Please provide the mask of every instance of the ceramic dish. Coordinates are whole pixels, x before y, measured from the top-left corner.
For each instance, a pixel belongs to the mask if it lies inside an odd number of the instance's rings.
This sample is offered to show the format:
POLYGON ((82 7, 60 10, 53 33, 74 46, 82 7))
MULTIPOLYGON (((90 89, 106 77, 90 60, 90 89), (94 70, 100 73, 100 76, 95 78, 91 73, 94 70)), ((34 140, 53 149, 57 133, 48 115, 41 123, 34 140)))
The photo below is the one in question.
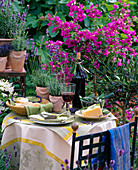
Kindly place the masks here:
POLYGON ((101 116, 90 116, 92 117, 83 116, 80 110, 79 110, 75 112, 75 116, 76 115, 79 117, 86 119, 103 119, 110 116, 111 112, 105 115, 101 116))
POLYGON ((73 122, 74 120, 73 118, 72 120, 68 120, 64 122, 52 122, 44 121, 34 120, 34 122, 39 124, 46 125, 50 126, 48 125, 53 126, 62 126, 73 122))

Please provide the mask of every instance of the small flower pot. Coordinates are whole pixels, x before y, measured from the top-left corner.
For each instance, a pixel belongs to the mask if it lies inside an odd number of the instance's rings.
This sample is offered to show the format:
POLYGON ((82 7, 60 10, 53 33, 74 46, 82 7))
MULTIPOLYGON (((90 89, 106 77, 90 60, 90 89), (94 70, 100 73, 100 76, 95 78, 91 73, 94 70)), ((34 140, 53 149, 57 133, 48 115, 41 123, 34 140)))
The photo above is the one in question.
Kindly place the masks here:
POLYGON ((26 51, 11 51, 9 57, 10 55, 10 59, 11 69, 16 72, 22 72, 22 71, 24 67, 25 58, 26 54, 26 51))
POLYGON ((6 67, 7 57, 0 57, 0 72, 4 72, 6 67))
POLYGON ((41 97, 45 99, 49 100, 49 95, 48 88, 46 87, 40 87, 36 86, 36 94, 41 97))
POLYGON ((63 101, 62 96, 53 96, 49 95, 49 99, 52 104, 53 102, 53 112, 61 112, 61 109, 63 105, 63 101))

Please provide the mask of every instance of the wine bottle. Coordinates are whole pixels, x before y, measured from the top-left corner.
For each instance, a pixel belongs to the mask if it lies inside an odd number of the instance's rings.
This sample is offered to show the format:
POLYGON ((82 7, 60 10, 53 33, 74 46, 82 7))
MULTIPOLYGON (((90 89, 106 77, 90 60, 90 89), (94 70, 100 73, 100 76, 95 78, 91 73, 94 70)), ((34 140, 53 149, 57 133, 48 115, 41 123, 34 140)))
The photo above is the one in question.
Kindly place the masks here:
POLYGON ((76 71, 73 77, 72 82, 76 84, 76 89, 74 98, 72 103, 73 107, 78 108, 82 108, 81 102, 79 96, 79 95, 83 97, 85 97, 85 85, 86 73, 82 70, 80 66, 81 60, 81 53, 77 53, 77 63, 76 61, 77 66, 75 71, 76 71))

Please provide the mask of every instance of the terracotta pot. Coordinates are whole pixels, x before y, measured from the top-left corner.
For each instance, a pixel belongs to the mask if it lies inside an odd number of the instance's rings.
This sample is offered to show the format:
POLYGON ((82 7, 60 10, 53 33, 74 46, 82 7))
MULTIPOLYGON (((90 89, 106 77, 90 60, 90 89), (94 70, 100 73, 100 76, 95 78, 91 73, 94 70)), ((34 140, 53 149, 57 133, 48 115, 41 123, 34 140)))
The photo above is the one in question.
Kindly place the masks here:
POLYGON ((53 96, 49 95, 49 99, 52 104, 53 102, 53 112, 61 112, 61 109, 63 105, 63 101, 62 96, 53 96))
POLYGON ((6 44, 11 44, 11 43, 13 39, 0 39, 0 46, 6 44))
POLYGON ((40 87, 36 86, 36 94, 41 97, 45 99, 49 100, 49 95, 48 88, 46 87, 40 87))
POLYGON ((10 58, 11 69, 14 71, 18 72, 22 72, 24 65, 26 53, 26 51, 11 51, 9 56, 10 58))
POLYGON ((9 55, 8 57, 7 55, 7 60, 6 67, 7 69, 11 68, 10 59, 9 55))
POLYGON ((0 57, 0 72, 4 72, 6 67, 7 57, 0 57))

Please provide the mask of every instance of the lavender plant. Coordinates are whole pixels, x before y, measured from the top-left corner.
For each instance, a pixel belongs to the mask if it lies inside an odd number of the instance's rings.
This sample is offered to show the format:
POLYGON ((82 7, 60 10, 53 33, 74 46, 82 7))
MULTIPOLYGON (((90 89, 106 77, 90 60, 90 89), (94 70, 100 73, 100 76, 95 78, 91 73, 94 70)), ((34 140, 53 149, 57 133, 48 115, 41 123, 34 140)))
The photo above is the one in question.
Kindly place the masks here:
POLYGON ((5 44, 1 46, 0 47, 0 57, 4 57, 8 56, 11 50, 13 50, 13 46, 9 44, 5 44))
POLYGON ((50 76, 49 79, 49 85, 48 86, 49 90, 49 94, 53 96, 61 96, 61 94, 60 85, 56 75, 54 75, 54 74, 50 76))
MULTIPOLYGON (((18 19, 19 23, 17 25, 16 23, 16 28, 14 32, 12 33, 14 36, 14 40, 13 38, 12 44, 14 48, 15 51, 22 51, 26 49, 26 45, 25 40, 27 36, 27 32, 26 29, 27 29, 25 25, 26 21, 27 11, 25 10, 24 12, 20 13, 18 13, 18 19)), ((14 18, 17 16, 13 16, 14 18)))
POLYGON ((0 24, 1 22, 0 31, 0 38, 13 38, 13 34, 12 34, 17 28, 17 26, 20 22, 21 24, 21 21, 18 15, 19 15, 20 7, 20 2, 18 1, 16 1, 16 5, 14 4, 14 0, 1 0, 0 3, 0 24))
POLYGON ((19 169, 19 165, 20 165, 18 161, 18 163, 15 163, 16 162, 17 162, 18 157, 16 156, 18 156, 18 152, 16 146, 15 146, 11 149, 13 150, 9 150, 6 148, 2 150, 1 148, 0 151, 0 169, 3 170, 17 169, 17 170, 19 169), (14 165, 12 162, 13 162, 13 161, 14 160, 14 165))

